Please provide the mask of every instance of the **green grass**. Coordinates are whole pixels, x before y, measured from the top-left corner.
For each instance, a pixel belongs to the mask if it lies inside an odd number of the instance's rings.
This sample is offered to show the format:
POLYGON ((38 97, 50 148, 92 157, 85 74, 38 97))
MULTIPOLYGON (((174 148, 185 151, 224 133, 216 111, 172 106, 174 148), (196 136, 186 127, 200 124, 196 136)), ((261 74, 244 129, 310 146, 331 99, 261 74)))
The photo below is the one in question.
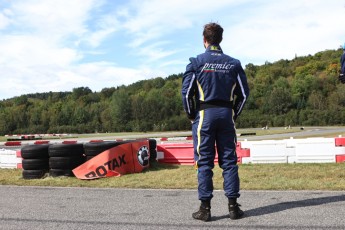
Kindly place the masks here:
MULTIPOLYGON (((345 190, 345 165, 340 163, 324 163, 320 164, 247 164, 239 165, 239 171, 242 190, 345 190)), ((115 177, 92 180, 82 180, 72 177, 47 177, 43 179, 26 180, 22 178, 22 170, 18 169, 0 169, 0 185, 34 186, 82 187, 115 188, 141 188, 164 189, 197 189, 196 170, 191 166, 170 165, 157 163, 152 163, 150 168, 141 173, 124 175, 120 177, 115 177)), ((214 189, 222 189, 223 184, 223 180, 220 167, 216 166, 214 170, 214 189)))

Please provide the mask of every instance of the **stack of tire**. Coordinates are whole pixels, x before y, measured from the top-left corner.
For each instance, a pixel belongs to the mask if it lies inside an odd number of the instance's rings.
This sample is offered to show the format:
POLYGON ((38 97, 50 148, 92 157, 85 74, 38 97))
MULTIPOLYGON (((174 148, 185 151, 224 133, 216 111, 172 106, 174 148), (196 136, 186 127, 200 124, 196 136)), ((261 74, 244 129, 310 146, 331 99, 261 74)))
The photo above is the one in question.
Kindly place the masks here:
POLYGON ((149 147, 150 157, 150 161, 153 162, 157 160, 157 141, 154 139, 149 139, 149 147))
POLYGON ((107 150, 117 146, 124 143, 125 142, 119 141, 99 141, 95 142, 89 142, 84 144, 84 148, 86 157, 86 161, 90 160, 91 159, 101 153, 107 150))
POLYGON ((84 149, 83 144, 74 143, 72 144, 55 144, 49 146, 49 165, 50 169, 49 172, 50 176, 54 177, 63 176, 74 177, 72 170, 84 163, 85 161, 84 149))
POLYGON ((23 168, 22 175, 24 179, 38 179, 42 178, 46 176, 49 170, 49 157, 48 150, 50 145, 44 144, 40 145, 29 145, 25 146, 21 149, 22 165, 23 168))

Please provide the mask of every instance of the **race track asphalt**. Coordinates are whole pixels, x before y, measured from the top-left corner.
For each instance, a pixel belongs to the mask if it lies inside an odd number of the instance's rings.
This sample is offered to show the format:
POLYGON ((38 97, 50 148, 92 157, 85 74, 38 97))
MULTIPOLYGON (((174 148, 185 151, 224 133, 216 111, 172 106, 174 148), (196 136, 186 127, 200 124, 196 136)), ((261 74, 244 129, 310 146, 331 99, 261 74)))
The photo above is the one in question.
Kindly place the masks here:
POLYGON ((241 191, 241 196, 239 200, 245 213, 245 217, 238 220, 230 220, 227 216, 227 201, 222 191, 215 191, 212 203, 212 221, 206 223, 192 219, 191 213, 199 207, 196 190, 154 190, 148 189, 76 188, 36 187, 0 186, 0 229, 9 230, 17 229, 36 230, 109 229, 222 229, 283 229, 316 229, 320 230, 337 229, 345 229, 345 191, 241 191))

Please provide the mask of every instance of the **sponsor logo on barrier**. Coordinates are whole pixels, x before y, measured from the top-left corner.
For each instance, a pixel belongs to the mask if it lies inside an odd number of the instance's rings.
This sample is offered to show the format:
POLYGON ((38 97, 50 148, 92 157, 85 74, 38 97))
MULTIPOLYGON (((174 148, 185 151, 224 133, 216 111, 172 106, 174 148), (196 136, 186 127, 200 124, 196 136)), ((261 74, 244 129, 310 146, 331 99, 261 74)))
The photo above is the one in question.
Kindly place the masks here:
POLYGON ((119 176, 130 173, 137 173, 143 171, 144 168, 149 166, 149 150, 147 146, 149 146, 148 140, 139 140, 119 145, 104 151, 105 152, 100 153, 91 159, 87 161, 73 170, 75 176, 80 179, 94 179, 98 178, 107 177, 119 176))
POLYGON ((121 155, 123 156, 118 156, 118 158, 115 158, 106 162, 102 165, 98 166, 94 171, 90 171, 89 173, 85 174, 85 177, 88 178, 104 177, 108 174, 108 170, 114 170, 117 168, 121 167, 122 165, 126 165, 125 156, 125 154, 121 155))
POLYGON ((137 155, 138 161, 140 165, 145 167, 146 166, 149 164, 149 160, 150 156, 148 147, 146 146, 142 146, 138 151, 137 155))

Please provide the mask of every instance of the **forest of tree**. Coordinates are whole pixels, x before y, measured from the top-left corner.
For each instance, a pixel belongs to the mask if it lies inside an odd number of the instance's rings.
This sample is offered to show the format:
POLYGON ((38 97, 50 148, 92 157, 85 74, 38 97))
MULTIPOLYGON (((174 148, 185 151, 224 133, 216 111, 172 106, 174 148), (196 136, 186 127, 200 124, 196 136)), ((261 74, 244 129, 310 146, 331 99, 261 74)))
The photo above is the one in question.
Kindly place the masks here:
MULTIPOLYGON (((155 131, 190 130, 190 124, 183 110, 181 96, 182 74, 176 74, 165 78, 159 77, 153 79, 140 81, 127 86, 105 88, 98 92, 94 92, 88 87, 75 88, 70 92, 52 92, 23 95, 0 101, 0 135, 10 134, 49 133, 83 133, 104 132, 155 131)), ((245 69, 250 89, 250 97, 236 125, 239 128, 270 126, 310 126, 341 125, 345 124, 345 86, 338 81, 338 72, 340 68, 339 60, 342 53, 342 49, 336 50, 327 50, 308 56, 296 57, 292 60, 282 60, 272 63, 267 62, 263 65, 246 64, 245 69)))

